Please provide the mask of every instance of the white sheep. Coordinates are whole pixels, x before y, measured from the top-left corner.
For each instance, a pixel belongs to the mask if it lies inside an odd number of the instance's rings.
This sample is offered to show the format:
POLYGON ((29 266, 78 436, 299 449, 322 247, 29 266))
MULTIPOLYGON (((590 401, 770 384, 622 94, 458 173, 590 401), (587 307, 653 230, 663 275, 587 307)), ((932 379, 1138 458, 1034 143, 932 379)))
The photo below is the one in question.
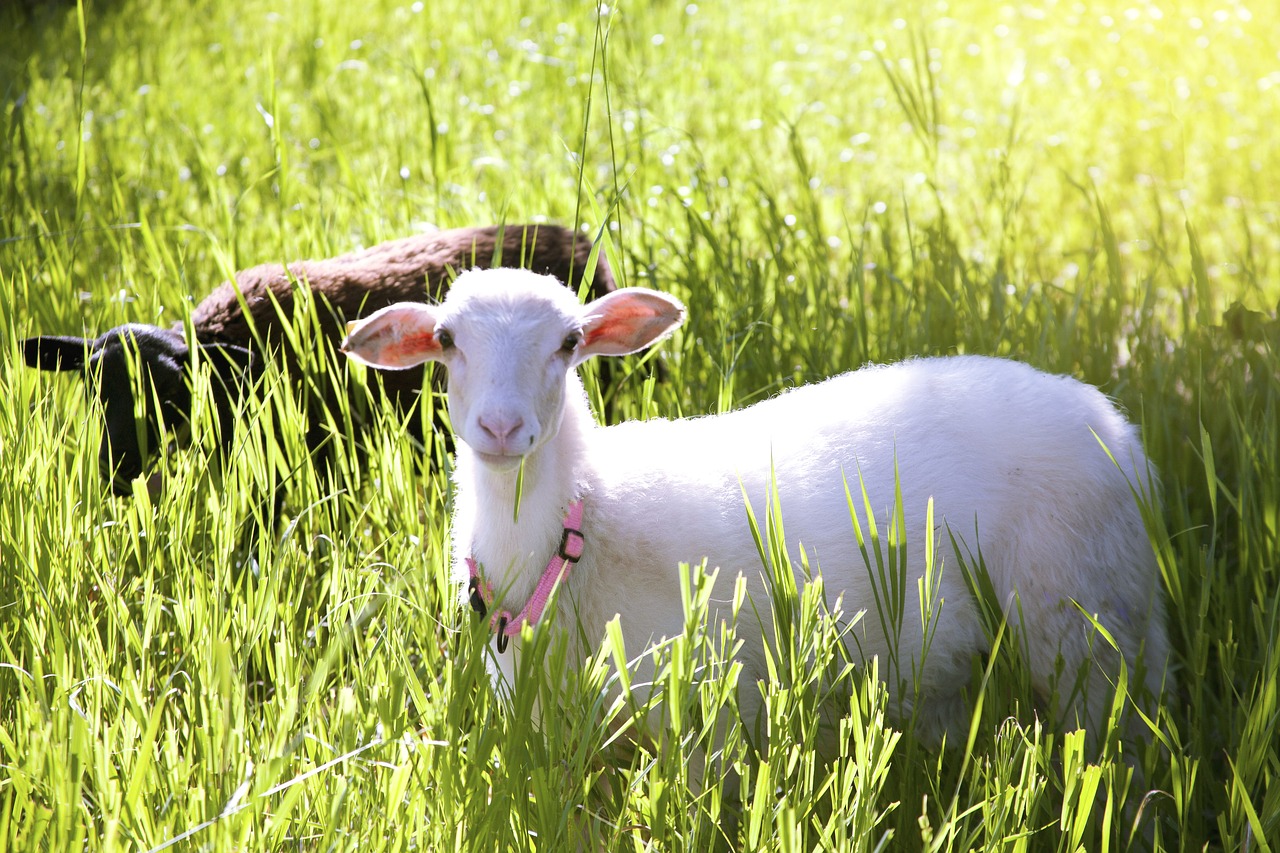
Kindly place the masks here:
MULTIPOLYGON (((1144 654, 1147 691, 1159 693, 1169 652, 1157 566, 1134 493, 1153 481, 1136 431, 1099 390, 1067 377, 1048 375, 1009 360, 972 356, 918 359, 849 373, 722 415, 598 426, 574 368, 591 356, 631 354, 666 337, 684 320, 684 306, 673 297, 642 288, 622 289, 582 306, 559 282, 524 271, 494 270, 463 273, 440 305, 396 304, 349 325, 343 349, 350 357, 379 368, 405 368, 433 359, 447 366, 450 419, 459 438, 452 536, 456 570, 486 597, 498 591, 500 672, 510 685, 521 648, 519 623, 541 619, 572 627, 568 634, 597 643, 616 613, 629 654, 683 631, 679 565, 702 563, 719 570, 719 585, 741 574, 761 613, 769 612, 762 566, 748 523, 744 493, 759 515, 775 478, 790 553, 797 568, 801 551, 847 614, 868 610, 848 640, 853 655, 886 655, 895 632, 899 659, 919 664, 923 643, 919 599, 909 597, 900 631, 884 631, 873 603, 872 577, 854 534, 846 485, 860 514, 864 486, 885 530, 899 476, 908 542, 907 590, 912 597, 923 572, 927 502, 933 500, 936 552, 944 557, 933 636, 919 680, 918 734, 932 740, 964 720, 960 692, 969 684, 973 658, 990 648, 950 543, 983 562, 1011 621, 1020 625, 1035 689, 1048 697, 1058 666, 1070 677, 1090 666, 1088 706, 1064 705, 1096 722, 1112 700, 1106 684, 1119 665, 1082 610, 1110 632, 1131 669, 1144 654), (571 558, 582 542, 565 528, 578 527, 586 541, 575 567, 553 557, 566 538, 571 558), (540 600, 556 579, 562 583, 552 610, 542 615, 540 600), (564 518, 579 499, 581 520, 564 518)), ((745 684, 767 676, 755 617, 739 618, 739 636, 756 631, 740 651, 745 684)))

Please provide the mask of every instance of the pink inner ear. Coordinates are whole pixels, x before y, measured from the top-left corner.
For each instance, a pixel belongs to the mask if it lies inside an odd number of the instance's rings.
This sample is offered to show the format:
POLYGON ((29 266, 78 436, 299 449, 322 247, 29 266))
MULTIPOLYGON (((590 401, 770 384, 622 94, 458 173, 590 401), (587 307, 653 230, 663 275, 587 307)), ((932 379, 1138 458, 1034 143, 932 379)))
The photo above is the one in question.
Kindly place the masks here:
POLYGON ((597 343, 603 339, 615 339, 621 324, 612 318, 610 320, 597 322, 584 330, 584 345, 589 346, 597 343))
POLYGON ((609 311, 591 320, 584 329, 584 344, 588 347, 602 342, 631 351, 646 346, 655 332, 651 328, 656 324, 666 327, 666 323, 658 316, 650 306, 638 300, 624 300, 615 299, 609 311))
POLYGON ((383 351, 386 356, 398 362, 404 362, 419 358, 427 354, 439 353, 440 348, 432 331, 409 333, 396 337, 393 342, 387 345, 383 351))
POLYGON ((378 342, 376 349, 376 355, 370 362, 388 369, 406 369, 430 360, 437 359, 442 351, 432 329, 418 329, 411 330, 398 329, 378 342))

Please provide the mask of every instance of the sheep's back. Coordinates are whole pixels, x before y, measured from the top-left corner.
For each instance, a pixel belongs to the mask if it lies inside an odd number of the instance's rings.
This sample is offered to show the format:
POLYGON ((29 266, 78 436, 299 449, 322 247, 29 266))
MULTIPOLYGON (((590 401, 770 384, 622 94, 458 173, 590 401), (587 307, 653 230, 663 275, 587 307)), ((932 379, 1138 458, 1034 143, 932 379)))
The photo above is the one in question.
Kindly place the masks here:
MULTIPOLYGON (((239 272, 234 280, 223 283, 195 308, 191 319, 201 341, 252 341, 251 323, 272 343, 281 340, 276 304, 285 317, 292 316, 299 286, 307 286, 319 303, 319 321, 326 340, 332 344, 341 336, 346 321, 360 317, 394 303, 406 301, 439 301, 453 275, 470 267, 521 265, 577 286, 592 249, 590 239, 557 225, 452 229, 390 241, 328 259, 263 264, 239 272)), ((616 289, 611 272, 601 256, 591 289, 596 296, 616 289)))
POLYGON ((632 422, 604 428, 593 438, 599 448, 595 464, 605 482, 624 484, 622 491, 656 495, 689 494, 688 503, 704 504, 709 493, 741 507, 744 489, 758 509, 775 478, 785 499, 791 495, 797 513, 817 520, 825 510, 835 515, 818 526, 848 519, 843 493, 846 482, 858 503, 864 486, 877 512, 894 503, 895 479, 899 478, 910 509, 920 513, 930 496, 954 514, 951 523, 972 528, 975 513, 996 517, 1021 512, 1031 494, 1052 493, 1054 507, 1113 491, 1128 501, 1130 485, 1140 487, 1150 477, 1136 431, 1100 391, 1069 378, 1048 375, 1013 361, 968 356, 915 360, 889 366, 868 368, 786 392, 750 407, 722 415, 666 421, 632 422))

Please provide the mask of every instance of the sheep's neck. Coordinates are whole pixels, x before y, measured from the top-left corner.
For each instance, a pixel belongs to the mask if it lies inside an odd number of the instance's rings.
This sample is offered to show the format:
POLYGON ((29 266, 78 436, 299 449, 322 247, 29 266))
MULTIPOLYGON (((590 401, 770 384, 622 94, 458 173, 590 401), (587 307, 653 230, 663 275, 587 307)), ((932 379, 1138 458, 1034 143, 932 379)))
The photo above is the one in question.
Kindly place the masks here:
POLYGON ((566 401, 557 433, 525 459, 522 472, 496 472, 483 465, 469 453, 459 460, 460 470, 462 483, 470 479, 476 489, 465 509, 460 505, 460 522, 466 513, 469 530, 455 530, 467 537, 470 552, 481 565, 488 580, 499 590, 505 588, 516 603, 531 594, 543 567, 560 542, 565 512, 570 503, 589 492, 588 447, 590 434, 597 427, 579 383, 573 375, 566 396, 566 401))
MULTIPOLYGON (((563 522, 564 533, 556 554, 550 559, 531 597, 514 617, 510 610, 504 609, 492 614, 491 626, 497 636, 497 648, 500 653, 504 651, 510 638, 519 634, 524 624, 536 624, 557 585, 566 581, 570 572, 582 555, 585 539, 581 532, 583 500, 574 500, 563 522)), ((470 604, 482 618, 488 615, 493 599, 492 586, 485 579, 474 559, 466 558, 469 577, 468 589, 470 604)))

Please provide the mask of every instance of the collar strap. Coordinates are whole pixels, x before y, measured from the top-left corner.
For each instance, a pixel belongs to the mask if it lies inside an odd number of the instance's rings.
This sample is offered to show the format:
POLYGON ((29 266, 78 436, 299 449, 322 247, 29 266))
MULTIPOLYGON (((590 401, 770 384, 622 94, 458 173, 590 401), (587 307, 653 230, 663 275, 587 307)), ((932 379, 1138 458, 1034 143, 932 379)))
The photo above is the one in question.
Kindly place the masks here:
MULTIPOLYGON (((557 552, 550 560, 542 574, 532 596, 518 615, 513 618, 509 611, 504 610, 494 613, 491 619, 491 627, 497 635, 497 646, 500 653, 505 651, 510 637, 518 635, 525 623, 536 624, 541 617, 553 589, 566 579, 571 568, 581 559, 585 545, 585 538, 581 530, 584 500, 580 499, 570 504, 563 523, 563 532, 557 552)), ((469 601, 473 609, 482 617, 487 615, 494 598, 492 585, 485 581, 474 558, 466 557, 469 574, 469 601)))

